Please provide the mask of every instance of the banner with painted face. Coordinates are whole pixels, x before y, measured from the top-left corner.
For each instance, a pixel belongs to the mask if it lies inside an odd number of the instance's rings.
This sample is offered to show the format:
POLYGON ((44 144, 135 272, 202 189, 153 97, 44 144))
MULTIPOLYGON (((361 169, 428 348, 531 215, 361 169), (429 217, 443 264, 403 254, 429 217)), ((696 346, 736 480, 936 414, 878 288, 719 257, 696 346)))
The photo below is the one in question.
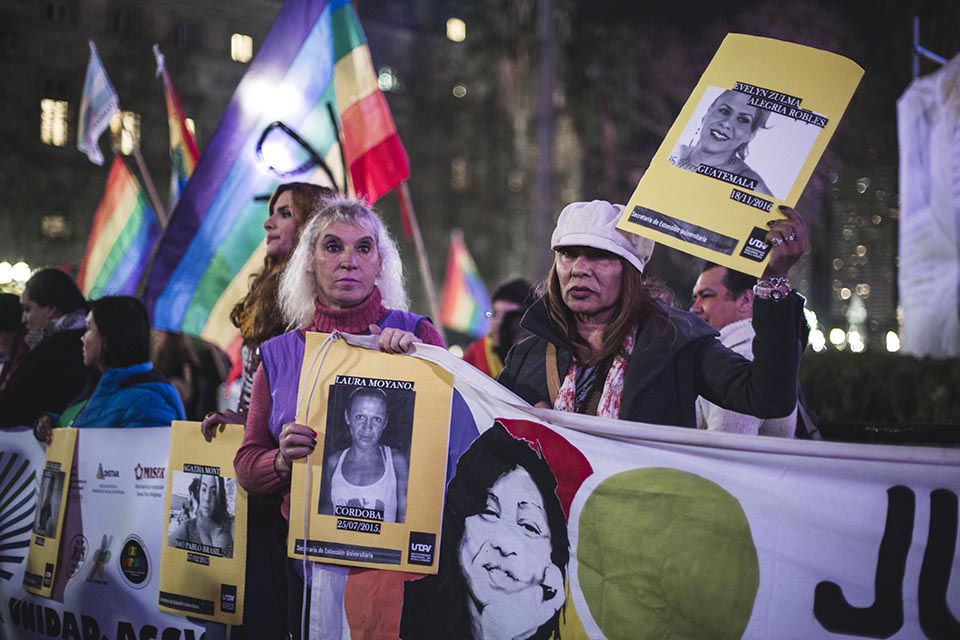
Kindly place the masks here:
MULTIPOLYGON (((439 365, 454 377, 438 571, 435 575, 340 567, 345 578, 338 592, 313 589, 312 625, 338 637, 367 638, 624 638, 957 638, 960 595, 957 537, 960 450, 784 440, 615 421, 531 408, 491 380, 442 349, 417 344, 414 356, 439 365)), ((132 535, 143 541, 146 560, 156 559, 165 538, 162 479, 155 498, 137 495, 147 489, 111 494, 109 504, 91 504, 107 489, 127 487, 126 481, 93 479, 98 462, 125 476, 136 459, 166 460, 165 440, 143 440, 146 431, 90 430, 80 433, 78 459, 83 488, 83 524, 90 549, 59 600, 45 600, 21 590, 22 565, 0 558, 0 635, 32 640, 51 637, 38 624, 50 610, 63 627, 95 621, 101 638, 139 638, 151 628, 182 638, 200 636, 188 621, 156 612, 157 580, 151 568, 137 591, 124 578, 117 556, 93 551, 92 536, 112 536, 107 548, 115 554, 132 535), (102 578, 90 579, 91 565, 102 567, 102 578)), ((43 450, 28 433, 5 435, 1 469, 16 455, 38 470, 43 450)), ((345 337, 351 344, 373 346, 376 338, 345 337)), ((5 500, 16 486, 3 478, 0 497, 5 500)), ((0 536, 17 530, 0 519, 0 536)), ((23 509, 32 523, 33 504, 23 509)))

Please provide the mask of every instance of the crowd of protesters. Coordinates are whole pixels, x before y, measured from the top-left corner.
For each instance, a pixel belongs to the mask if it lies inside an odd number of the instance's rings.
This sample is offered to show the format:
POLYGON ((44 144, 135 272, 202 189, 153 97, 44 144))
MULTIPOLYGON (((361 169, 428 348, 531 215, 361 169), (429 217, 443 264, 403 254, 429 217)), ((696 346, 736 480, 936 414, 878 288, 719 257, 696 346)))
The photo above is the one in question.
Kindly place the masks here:
MULTIPOLYGON (((32 425, 37 439, 49 443, 59 427, 159 427, 181 418, 202 419, 201 431, 211 443, 226 423, 244 424, 244 439, 234 461, 239 484, 250 493, 246 594, 258 606, 245 608, 244 624, 232 637, 300 639, 304 588, 343 592, 346 570, 317 563, 310 577, 285 557, 292 463, 315 450, 317 433, 294 419, 307 331, 376 335, 381 352, 404 354, 417 342, 445 346, 431 319, 409 312, 399 251, 381 218, 366 204, 304 182, 280 185, 268 203, 265 263, 230 316, 243 337, 241 391, 237 405, 217 411, 214 389, 227 375, 223 356, 179 334, 155 333, 153 361, 148 313, 136 298, 115 295, 87 302, 70 276, 56 269, 39 270, 28 280, 21 296, 0 295, 0 426, 32 425)), ((711 264, 698 281, 691 312, 672 308, 670 291, 643 273, 655 243, 616 228, 624 207, 599 201, 571 203, 561 211, 550 241, 554 262, 537 289, 524 279, 509 280, 494 290, 489 332, 466 350, 465 359, 534 406, 636 422, 765 434, 764 425, 776 425, 775 435, 793 437, 803 322, 803 299, 789 286, 789 271, 809 246, 804 221, 794 209, 782 208, 784 219, 769 222, 770 261, 761 279, 732 278, 733 273, 711 264), (749 332, 750 353, 728 349, 726 326, 743 324, 749 332)), ((354 487, 396 481, 397 462, 359 428, 342 462, 342 482, 354 487)), ((345 423, 377 420, 377 411, 350 406, 345 423)))

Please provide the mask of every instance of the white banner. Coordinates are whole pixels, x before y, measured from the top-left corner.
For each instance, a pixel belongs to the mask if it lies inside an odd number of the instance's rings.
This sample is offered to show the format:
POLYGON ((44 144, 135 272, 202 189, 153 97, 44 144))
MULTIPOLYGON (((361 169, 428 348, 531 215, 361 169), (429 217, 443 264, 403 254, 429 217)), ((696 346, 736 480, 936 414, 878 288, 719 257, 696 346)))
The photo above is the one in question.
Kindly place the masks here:
MULTIPOLYGON (((342 593, 346 635, 358 639, 423 637, 444 629, 448 637, 470 636, 477 627, 489 637, 547 637, 558 629, 564 638, 960 638, 960 560, 957 555, 957 495, 960 491, 960 450, 784 440, 618 422, 525 407, 515 396, 441 349, 417 345, 418 355, 453 372, 455 389, 439 574, 435 577, 376 570, 351 570, 342 593), (528 471, 541 494, 512 500, 531 485, 513 471, 485 475, 486 467, 527 468, 517 451, 498 461, 496 456, 518 441, 546 464, 528 471), (540 501, 546 516, 532 519, 524 510, 540 501), (544 493, 544 475, 556 478, 555 496, 544 493), (457 498, 479 488, 481 500, 457 498), (493 531, 506 523, 510 536, 493 531)), ((100 430, 83 430, 78 441, 78 481, 72 485, 71 506, 79 501, 83 535, 65 538, 79 565, 57 601, 37 598, 22 591, 22 563, 35 497, 27 505, 15 489, 42 464, 42 450, 29 433, 3 432, 0 459, 0 627, 2 638, 74 638, 89 639, 200 638, 200 628, 156 610, 159 558, 164 529, 163 495, 168 429, 100 430)))
POLYGON ((78 435, 75 473, 71 479, 59 571, 51 600, 32 595, 22 588, 23 571, 45 451, 29 430, 1 432, 0 439, 0 553, 0 638, 27 640, 57 638, 84 640, 200 640, 204 629, 177 616, 157 610, 161 547, 165 542, 164 503, 170 428, 142 429, 82 429, 78 435))

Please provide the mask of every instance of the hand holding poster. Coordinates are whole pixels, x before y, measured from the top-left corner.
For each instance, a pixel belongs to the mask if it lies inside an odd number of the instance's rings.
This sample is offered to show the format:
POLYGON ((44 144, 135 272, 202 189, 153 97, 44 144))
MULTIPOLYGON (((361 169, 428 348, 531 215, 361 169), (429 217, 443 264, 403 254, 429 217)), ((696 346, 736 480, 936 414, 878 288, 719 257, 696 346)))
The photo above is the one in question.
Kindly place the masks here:
POLYGON ((315 357, 304 359, 296 419, 317 431, 317 447, 312 456, 295 461, 293 467, 288 554, 294 558, 307 557, 331 563, 426 573, 436 572, 451 405, 452 376, 441 368, 416 359, 352 347, 326 334, 306 333, 306 353, 315 357))
POLYGON ((765 241, 768 220, 784 217, 775 209, 777 204, 795 205, 833 133, 864 71, 850 60, 837 55, 794 44, 745 35, 728 34, 667 135, 625 209, 618 227, 721 265, 759 276, 765 267, 770 248, 765 241))
POLYGON ((161 554, 161 568, 158 606, 163 611, 240 625, 243 613, 246 552, 247 494, 236 482, 233 459, 244 435, 241 425, 227 425, 211 444, 204 442, 199 423, 175 421, 172 426, 165 515, 166 527, 161 554))

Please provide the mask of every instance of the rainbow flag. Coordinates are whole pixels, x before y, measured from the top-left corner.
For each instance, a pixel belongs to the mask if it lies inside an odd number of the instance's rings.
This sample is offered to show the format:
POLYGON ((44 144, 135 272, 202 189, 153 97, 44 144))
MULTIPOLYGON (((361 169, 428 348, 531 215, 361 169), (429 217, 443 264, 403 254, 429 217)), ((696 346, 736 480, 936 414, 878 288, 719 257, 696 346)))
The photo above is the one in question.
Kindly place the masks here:
MULTIPOLYGON (((149 274, 145 298, 157 328, 184 332, 226 347, 237 335, 228 318, 230 308, 247 292, 249 275, 262 266, 266 204, 255 197, 271 193, 281 179, 265 167, 291 171, 314 154, 323 159, 339 189, 349 179, 348 190, 374 201, 409 177, 408 161, 377 79, 363 31, 348 0, 287 0, 262 46, 245 74, 171 217, 149 274), (349 177, 343 176, 342 166, 349 167, 349 177)), ((284 179, 330 184, 326 170, 315 168, 284 179)))
POLYGON ((103 197, 96 211, 86 250, 78 276, 78 284, 87 299, 96 299, 105 295, 135 295, 160 231, 153 209, 139 182, 126 165, 120 155, 115 155, 103 197))
POLYGON ((78 119, 78 150, 86 154, 89 160, 98 165, 102 165, 104 159, 98 143, 99 138, 109 125, 111 119, 119 111, 119 98, 101 62, 94 42, 89 40, 90 56, 82 94, 78 119))
POLYGON ((451 242, 440 306, 441 324, 445 327, 475 337, 480 337, 486 332, 488 321, 485 314, 491 309, 490 297, 481 278, 475 263, 466 246, 461 229, 452 229, 451 242))
POLYGON ((171 169, 170 194, 168 208, 173 210, 194 170, 199 158, 199 154, 194 137, 186 125, 186 119, 178 96, 174 88, 165 64, 165 59, 157 44, 154 44, 153 49, 157 64, 157 75, 162 77, 169 126, 171 169))

